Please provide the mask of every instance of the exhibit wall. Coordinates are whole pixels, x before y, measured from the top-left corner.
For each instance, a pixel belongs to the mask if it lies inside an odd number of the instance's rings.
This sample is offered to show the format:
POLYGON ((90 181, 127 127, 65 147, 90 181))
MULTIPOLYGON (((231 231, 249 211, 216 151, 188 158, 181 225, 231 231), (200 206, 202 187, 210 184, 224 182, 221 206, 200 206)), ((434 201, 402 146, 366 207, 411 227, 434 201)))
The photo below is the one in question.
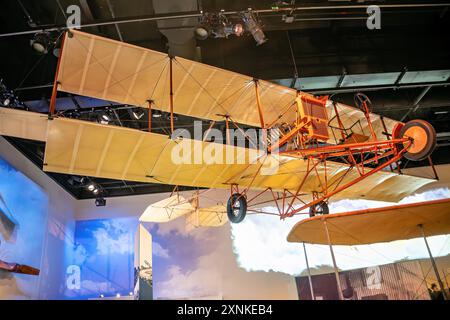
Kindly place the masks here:
POLYGON ((115 296, 127 296, 132 295, 134 288, 134 236, 137 225, 137 219, 131 218, 118 218, 114 219, 83 220, 75 222, 75 233, 73 247, 66 254, 66 267, 65 296, 69 299, 86 299, 115 296))
MULTIPOLYGON (((250 272, 240 267, 233 251, 232 237, 229 224, 220 227, 210 228, 199 228, 186 232, 184 216, 173 221, 159 224, 144 223, 144 225, 151 234, 153 241, 153 293, 154 299, 198 299, 202 298, 221 299, 298 299, 294 277, 283 273, 275 272, 254 271, 250 272)), ((170 194, 156 194, 116 198, 108 198, 106 207, 96 207, 92 201, 82 200, 77 203, 77 219, 95 219, 108 216, 116 218, 131 217, 138 218, 150 204, 165 198, 170 194)), ((218 199, 219 194, 211 194, 212 198, 218 199)))
MULTIPOLYGON (((33 283, 33 289, 28 293, 22 294, 21 298, 56 299, 63 299, 65 290, 65 263, 64 258, 66 249, 71 247, 75 228, 74 211, 75 199, 71 196, 54 181, 47 176, 43 171, 25 157, 2 137, 0 137, 0 157, 18 171, 24 177, 22 181, 29 181, 27 186, 22 188, 15 188, 14 195, 19 198, 24 205, 30 204, 31 211, 13 212, 21 224, 17 232, 21 237, 28 229, 29 237, 36 239, 42 236, 41 249, 29 255, 26 260, 21 261, 21 248, 8 249, 7 256, 1 256, 18 263, 27 263, 41 270, 37 283, 33 283), (26 215, 34 213, 31 222, 22 223, 21 215, 26 215), (28 190, 36 190, 32 197, 28 190), (41 196, 42 203, 38 203, 37 196, 41 196), (34 265, 34 260, 27 259, 36 259, 39 265, 34 265), (36 218, 40 223, 35 222, 36 218), (30 203, 30 199, 35 201, 30 203)), ((0 275, 0 282, 5 283, 5 277, 15 281, 7 280, 7 285, 20 282, 27 275, 7 274, 0 275)), ((13 288, 9 288, 6 294, 1 294, 7 289, 0 284, 0 299, 9 299, 13 288)), ((0 180, 5 183, 8 189, 12 190, 13 182, 7 177, 1 176, 0 180)), ((26 251, 28 245, 30 249, 35 243, 27 241, 26 251)), ((5 244, 2 238, 1 250, 5 244)), ((5 202, 10 200, 5 198, 5 202)))
MULTIPOLYGON (((44 226, 47 222, 48 200, 45 191, 0 156, 0 262, 25 264, 39 269, 41 264, 44 236, 44 226)), ((0 299, 15 299, 38 298, 40 276, 24 274, 14 274, 0 269, 0 299)))

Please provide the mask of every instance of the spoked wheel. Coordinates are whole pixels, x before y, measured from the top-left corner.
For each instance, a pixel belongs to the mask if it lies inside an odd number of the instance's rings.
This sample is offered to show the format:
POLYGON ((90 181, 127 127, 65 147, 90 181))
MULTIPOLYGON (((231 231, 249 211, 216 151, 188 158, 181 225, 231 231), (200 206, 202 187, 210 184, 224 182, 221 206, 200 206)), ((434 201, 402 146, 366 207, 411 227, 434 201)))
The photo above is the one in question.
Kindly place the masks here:
POLYGON ((246 199, 242 194, 238 193, 234 193, 229 199, 227 205, 227 215, 229 220, 233 223, 240 223, 245 218, 247 210, 247 201, 246 199))
POLYGON ((356 93, 354 96, 354 101, 356 106, 364 112, 371 112, 372 108, 372 103, 368 96, 362 93, 356 93), (367 108, 367 110, 366 110, 364 106, 368 107, 367 108))
POLYGON ((433 152, 435 148, 437 143, 436 138, 436 134, 435 130, 432 125, 427 122, 423 120, 411 120, 404 125, 399 132, 399 136, 403 138, 407 138, 411 139, 412 143, 408 150, 404 155, 405 158, 412 161, 418 161, 422 160, 426 158, 433 152))
POLYGON ((324 201, 322 201, 314 205, 312 205, 309 209, 309 213, 310 217, 314 217, 316 215, 325 215, 329 213, 329 209, 328 204, 324 201))

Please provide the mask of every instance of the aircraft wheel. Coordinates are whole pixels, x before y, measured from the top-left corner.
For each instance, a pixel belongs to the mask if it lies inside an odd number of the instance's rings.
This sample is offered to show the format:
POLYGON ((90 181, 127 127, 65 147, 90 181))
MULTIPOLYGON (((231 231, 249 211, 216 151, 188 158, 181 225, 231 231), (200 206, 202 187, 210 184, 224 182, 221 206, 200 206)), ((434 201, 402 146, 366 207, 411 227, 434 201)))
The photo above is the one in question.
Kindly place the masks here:
POLYGON ((309 209, 309 213, 310 217, 314 217, 316 214, 321 215, 325 215, 329 213, 329 209, 328 204, 324 201, 322 201, 314 205, 312 205, 309 209))
POLYGON ((422 160, 426 158, 433 152, 435 148, 437 143, 436 138, 436 134, 435 130, 432 125, 427 122, 423 120, 411 120, 404 125, 401 129, 399 133, 399 137, 407 137, 412 139, 412 144, 404 155, 405 158, 412 161, 418 161, 422 160))
POLYGON ((227 205, 227 215, 229 220, 233 223, 240 223, 245 218, 247 210, 247 201, 245 197, 239 193, 234 193, 229 199, 227 205))

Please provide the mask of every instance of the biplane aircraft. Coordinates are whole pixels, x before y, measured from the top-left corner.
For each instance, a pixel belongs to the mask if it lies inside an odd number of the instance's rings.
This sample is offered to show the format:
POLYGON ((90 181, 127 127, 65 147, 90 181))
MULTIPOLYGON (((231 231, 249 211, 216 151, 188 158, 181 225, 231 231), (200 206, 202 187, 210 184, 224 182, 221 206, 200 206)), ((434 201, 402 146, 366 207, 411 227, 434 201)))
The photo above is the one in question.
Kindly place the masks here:
MULTIPOLYGON (((182 207, 170 211, 176 216, 201 212, 202 225, 218 225, 217 219, 208 219, 208 214, 226 213, 226 218, 234 223, 242 222, 247 212, 259 212, 256 207, 267 200, 276 205, 280 219, 294 216, 308 209, 311 216, 328 213, 328 201, 338 199, 363 199, 396 202, 434 180, 402 174, 398 162, 403 158, 414 161, 428 159, 436 145, 436 132, 430 124, 422 120, 414 120, 404 123, 371 113, 371 102, 364 94, 356 94, 356 107, 333 102, 325 96, 320 97, 269 82, 182 58, 75 30, 67 30, 64 36, 48 115, 1 108, 0 133, 46 142, 43 170, 50 172, 152 183, 205 188, 230 189, 230 195, 226 205, 201 209, 190 201, 171 198, 161 205, 182 207), (101 99, 148 109, 148 133, 140 130, 66 118, 56 110, 57 91, 101 99), (209 140, 207 130, 202 140, 183 138, 174 135, 176 114, 209 121, 211 130, 216 123, 224 123, 227 129, 233 128, 243 133, 249 146, 237 146, 227 137, 224 144, 209 140), (208 162, 176 163, 172 160, 173 148, 191 147, 191 156, 205 150, 215 149, 215 158, 223 161, 208 162), (157 111, 170 114, 170 131, 166 135, 152 132, 152 113, 157 111), (253 146, 251 137, 245 135, 244 126, 265 131, 258 140, 258 148, 253 146), (236 163, 227 163, 226 154, 236 155, 236 163), (269 131, 278 133, 281 138, 273 139, 269 131)), ((149 211, 146 218, 152 221, 168 221, 163 215, 153 214, 149 211)))

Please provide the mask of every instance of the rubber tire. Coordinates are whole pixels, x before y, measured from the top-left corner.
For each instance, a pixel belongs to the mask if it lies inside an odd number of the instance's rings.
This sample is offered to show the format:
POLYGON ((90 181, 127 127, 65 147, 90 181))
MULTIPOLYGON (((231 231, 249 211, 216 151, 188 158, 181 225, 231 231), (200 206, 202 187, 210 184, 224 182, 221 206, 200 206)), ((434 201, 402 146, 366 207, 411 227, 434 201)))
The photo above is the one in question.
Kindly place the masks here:
POLYGON ((406 152, 404 155, 405 158, 412 161, 420 161, 427 158, 434 150, 437 144, 437 139, 436 132, 432 125, 427 122, 427 121, 417 119, 407 122, 401 129, 399 135, 400 137, 404 137, 406 131, 411 127, 418 126, 425 130, 427 136, 427 140, 426 144, 422 150, 418 153, 414 153, 406 152))
POLYGON ((247 201, 245 197, 239 193, 234 193, 229 199, 227 203, 227 215, 230 222, 235 223, 239 223, 243 221, 246 215, 247 209, 247 201), (232 207, 235 202, 239 202, 239 210, 237 215, 236 216, 232 207))
POLYGON ((324 215, 329 214, 329 208, 327 203, 323 201, 322 201, 314 205, 309 208, 309 215, 310 217, 314 217, 316 214, 320 214, 324 215), (318 208, 321 209, 321 212, 318 211, 318 208))

